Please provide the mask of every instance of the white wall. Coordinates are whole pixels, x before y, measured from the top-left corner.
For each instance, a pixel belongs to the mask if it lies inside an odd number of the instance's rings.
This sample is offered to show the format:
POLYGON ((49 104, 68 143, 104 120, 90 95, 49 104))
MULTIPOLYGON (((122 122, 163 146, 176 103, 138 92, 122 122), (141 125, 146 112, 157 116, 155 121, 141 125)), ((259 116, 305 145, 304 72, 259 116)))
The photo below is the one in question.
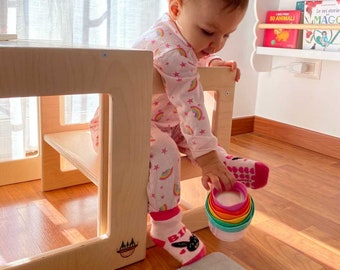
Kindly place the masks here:
MULTIPOLYGON (((258 88, 255 115, 307 129, 337 137, 340 137, 340 85, 338 81, 340 76, 340 62, 323 61, 320 80, 298 78, 284 69, 276 69, 269 73, 263 73, 259 74, 258 88)), ((276 57, 273 62, 273 65, 281 66, 297 60, 293 58, 288 58, 276 57)))
POLYGON ((258 74, 251 68, 250 61, 253 48, 253 27, 255 19, 253 8, 253 5, 250 4, 249 8, 245 17, 239 26, 236 32, 232 33, 223 50, 219 54, 226 60, 236 60, 241 71, 241 79, 236 85, 234 109, 233 116, 234 118, 246 116, 253 116, 255 113, 258 74))
MULTIPOLYGON (((221 54, 226 59, 233 59, 237 61, 242 73, 241 81, 237 84, 233 117, 235 118, 254 115, 285 123, 299 127, 337 137, 340 137, 340 62, 326 61, 322 62, 321 80, 298 78, 283 68, 275 69, 267 73, 257 73, 251 68, 250 61, 251 55, 253 48, 253 28, 255 21, 253 6, 251 2, 246 17, 237 30, 231 37, 221 54)), ((273 57, 273 67, 285 65, 300 59, 284 57, 273 57)))

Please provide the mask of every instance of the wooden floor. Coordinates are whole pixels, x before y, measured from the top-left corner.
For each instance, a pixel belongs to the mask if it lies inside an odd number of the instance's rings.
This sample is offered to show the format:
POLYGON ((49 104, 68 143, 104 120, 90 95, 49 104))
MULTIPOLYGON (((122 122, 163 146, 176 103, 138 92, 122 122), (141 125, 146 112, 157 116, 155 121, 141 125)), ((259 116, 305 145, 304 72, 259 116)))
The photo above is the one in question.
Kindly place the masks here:
MULTIPOLYGON (((340 269, 340 160, 250 133, 232 136, 231 153, 263 161, 270 166, 270 181, 264 189, 250 191, 256 206, 255 216, 244 238, 236 242, 229 243, 217 240, 207 228, 196 233, 206 243, 208 252, 221 251, 247 269, 340 269)), ((39 180, 26 183, 0 187, 0 269, 2 264, 62 246, 96 236, 96 212, 97 206, 96 195, 97 191, 95 186, 90 184, 44 193, 40 192, 39 180)), ((146 260, 122 269, 128 270, 153 269, 176 269, 180 265, 159 247, 147 249, 146 260)))

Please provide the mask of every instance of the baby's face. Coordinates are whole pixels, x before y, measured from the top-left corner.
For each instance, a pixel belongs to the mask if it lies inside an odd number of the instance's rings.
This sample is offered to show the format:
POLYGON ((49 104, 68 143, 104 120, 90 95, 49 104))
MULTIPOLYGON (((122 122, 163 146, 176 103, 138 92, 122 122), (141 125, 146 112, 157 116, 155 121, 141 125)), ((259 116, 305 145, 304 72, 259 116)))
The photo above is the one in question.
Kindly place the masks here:
POLYGON ((223 0, 174 0, 170 2, 170 14, 171 12, 171 3, 178 2, 178 13, 172 16, 176 23, 179 30, 188 43, 192 46, 198 59, 209 54, 217 52, 223 48, 230 34, 235 31, 245 14, 245 10, 238 9, 231 11, 228 9, 223 9, 225 4, 223 0))

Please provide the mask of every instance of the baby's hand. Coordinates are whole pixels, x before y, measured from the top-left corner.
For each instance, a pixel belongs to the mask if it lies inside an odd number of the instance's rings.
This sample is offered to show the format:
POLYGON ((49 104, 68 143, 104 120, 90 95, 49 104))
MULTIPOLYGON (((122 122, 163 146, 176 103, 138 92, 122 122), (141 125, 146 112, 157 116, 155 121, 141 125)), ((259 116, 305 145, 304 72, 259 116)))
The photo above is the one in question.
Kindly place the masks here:
POLYGON ((241 75, 240 70, 237 66, 237 63, 234 61, 226 61, 219 59, 214 59, 210 62, 209 66, 225 66, 230 67, 231 71, 237 70, 236 71, 235 81, 238 82, 240 78, 241 75))
POLYGON ((226 168, 223 164, 218 157, 216 152, 212 151, 196 159, 202 170, 202 184, 206 190, 210 190, 209 183, 219 191, 225 190, 229 190, 234 184, 236 180, 233 175, 226 168))

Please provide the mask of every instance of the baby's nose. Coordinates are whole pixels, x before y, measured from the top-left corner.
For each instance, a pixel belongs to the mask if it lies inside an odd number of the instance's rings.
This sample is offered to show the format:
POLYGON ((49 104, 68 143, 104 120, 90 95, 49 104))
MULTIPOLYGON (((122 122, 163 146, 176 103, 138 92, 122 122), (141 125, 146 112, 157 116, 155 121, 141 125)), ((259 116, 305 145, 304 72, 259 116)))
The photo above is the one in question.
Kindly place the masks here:
POLYGON ((222 36, 221 38, 216 38, 212 43, 211 41, 210 47, 214 49, 215 51, 215 52, 219 50, 224 46, 225 40, 222 36))

